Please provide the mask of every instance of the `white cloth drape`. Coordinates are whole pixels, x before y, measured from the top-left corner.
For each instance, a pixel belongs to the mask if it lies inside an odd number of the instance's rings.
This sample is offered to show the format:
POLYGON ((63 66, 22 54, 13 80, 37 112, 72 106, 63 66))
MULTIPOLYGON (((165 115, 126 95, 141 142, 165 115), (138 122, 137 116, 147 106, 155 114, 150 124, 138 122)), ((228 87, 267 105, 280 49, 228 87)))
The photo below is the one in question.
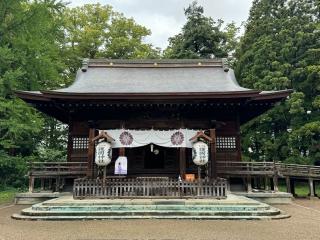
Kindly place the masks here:
POLYGON ((108 135, 109 135, 116 140, 111 143, 112 148, 119 148, 123 147, 128 148, 139 147, 144 146, 149 144, 153 144, 165 147, 173 147, 177 148, 181 147, 192 148, 192 142, 189 141, 189 139, 196 135, 199 130, 182 129, 170 130, 152 130, 154 129, 146 130, 139 130, 117 129, 110 129, 108 130, 99 130, 102 131, 106 131, 108 135))

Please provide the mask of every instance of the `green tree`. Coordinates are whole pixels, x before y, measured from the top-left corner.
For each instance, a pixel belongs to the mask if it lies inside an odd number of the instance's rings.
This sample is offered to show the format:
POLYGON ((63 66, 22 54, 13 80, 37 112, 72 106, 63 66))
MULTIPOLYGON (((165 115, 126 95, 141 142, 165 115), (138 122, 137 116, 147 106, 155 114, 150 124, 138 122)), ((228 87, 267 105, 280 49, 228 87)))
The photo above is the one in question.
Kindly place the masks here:
POLYGON ((250 156, 256 160, 262 159, 271 160, 282 160, 293 161, 301 158, 307 158, 305 162, 311 162, 318 158, 319 149, 315 151, 314 144, 303 150, 294 139, 298 139, 297 134, 301 134, 306 131, 316 132, 314 125, 318 123, 320 116, 318 105, 320 90, 320 34, 319 3, 315 0, 304 0, 300 1, 294 0, 255 0, 250 11, 250 15, 246 25, 246 29, 236 53, 237 61, 235 65, 236 74, 242 86, 263 90, 279 90, 293 87, 295 91, 287 101, 243 127, 244 138, 243 145, 245 154, 250 155, 247 150, 250 146, 255 152, 250 156), (264 152, 258 152, 252 147, 258 144, 252 140, 255 139, 264 152), (264 133, 256 138, 257 133, 264 133), (267 153, 266 148, 270 149, 267 153))
POLYGON ((14 155, 21 154, 29 154, 34 150, 36 146, 35 142, 42 125, 42 118, 23 102, 17 99, 13 93, 13 89, 32 90, 40 89, 40 85, 44 89, 57 86, 63 81, 61 74, 65 68, 59 56, 60 48, 56 41, 60 39, 62 31, 60 28, 59 16, 64 5, 59 2, 53 1, 35 1, 31 2, 27 1, 9 0, 0 2, 0 11, 1 15, 0 28, 0 61, 1 65, 0 72, 0 132, 1 136, 0 141, 0 147, 14 155))
POLYGON ((151 31, 135 22, 132 18, 126 18, 120 13, 114 11, 110 5, 90 4, 85 5, 73 8, 67 8, 64 14, 65 43, 64 48, 65 56, 71 77, 73 80, 74 74, 79 67, 81 63, 80 59, 87 58, 122 58, 126 59, 131 58, 154 58, 159 56, 159 50, 152 47, 152 45, 144 42, 144 38, 152 33, 151 31))
POLYGON ((74 79, 74 75, 81 63, 82 58, 92 57, 133 58, 157 57, 160 51, 149 44, 144 43, 144 37, 149 35, 150 31, 133 20, 125 18, 122 14, 114 12, 110 6, 102 6, 97 4, 74 8, 67 8, 62 2, 55 0, 8 0, 0 2, 0 163, 2 171, 0 173, 0 185, 14 184, 12 180, 15 176, 21 182, 25 181, 24 174, 27 166, 21 162, 34 159, 39 160, 59 160, 66 159, 67 126, 58 121, 36 111, 14 95, 14 89, 33 91, 60 88, 67 85, 74 79))
POLYGON ((13 89, 28 90, 34 90, 52 88, 56 87, 64 83, 63 73, 65 66, 60 56, 61 51, 60 44, 62 42, 63 36, 61 13, 65 6, 59 1, 49 1, 7 0, 0 2, 0 119, 0 156, 1 174, 0 185, 17 185, 25 183, 26 165, 26 157, 32 155, 37 149, 39 144, 43 139, 42 130, 44 119, 38 112, 19 99, 15 97, 13 89))
MULTIPOLYGON (((221 19, 216 22, 210 17, 203 16, 204 11, 203 7, 198 5, 199 4, 195 1, 185 9, 185 14, 187 21, 183 27, 182 32, 173 37, 169 38, 169 44, 168 48, 164 52, 164 57, 169 58, 203 58, 222 57, 226 57, 229 49, 233 43, 230 43, 226 48, 227 38, 227 34, 221 30, 223 22, 221 19)), ((233 37, 232 29, 233 25, 229 25, 229 34, 233 37)))

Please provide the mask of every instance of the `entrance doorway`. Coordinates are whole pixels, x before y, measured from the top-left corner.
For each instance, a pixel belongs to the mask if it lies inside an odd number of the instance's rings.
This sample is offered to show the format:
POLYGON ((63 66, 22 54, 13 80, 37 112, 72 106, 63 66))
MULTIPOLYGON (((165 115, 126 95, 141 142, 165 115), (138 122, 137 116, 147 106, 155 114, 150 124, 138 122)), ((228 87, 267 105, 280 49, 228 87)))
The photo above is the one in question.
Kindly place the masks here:
POLYGON ((142 147, 132 148, 126 148, 125 153, 128 159, 128 174, 132 176, 142 175, 147 176, 179 176, 179 148, 169 148, 153 145, 153 150, 150 144, 142 147))
POLYGON ((152 145, 147 145, 145 150, 144 163, 144 168, 147 169, 164 169, 165 165, 165 152, 166 148, 160 146, 152 145))

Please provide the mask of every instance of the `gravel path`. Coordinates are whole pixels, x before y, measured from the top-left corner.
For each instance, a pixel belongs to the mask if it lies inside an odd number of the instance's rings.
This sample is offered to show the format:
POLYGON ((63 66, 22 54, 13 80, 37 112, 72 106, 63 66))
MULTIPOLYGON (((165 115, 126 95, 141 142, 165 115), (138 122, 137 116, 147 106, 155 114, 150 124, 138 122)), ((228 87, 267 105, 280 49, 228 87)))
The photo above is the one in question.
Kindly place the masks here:
POLYGON ((74 240, 127 240, 131 239, 138 240, 178 240, 183 239, 198 240, 222 240, 226 239, 239 240, 276 240, 297 239, 320 240, 320 199, 313 200, 297 200, 291 205, 282 205, 276 206, 292 215, 290 219, 266 221, 227 221, 163 220, 122 220, 116 221, 112 220, 108 221, 63 221, 59 222, 39 221, 21 221, 10 219, 11 214, 16 213, 28 206, 16 206, 0 207, 0 240, 39 240, 67 239, 74 240))

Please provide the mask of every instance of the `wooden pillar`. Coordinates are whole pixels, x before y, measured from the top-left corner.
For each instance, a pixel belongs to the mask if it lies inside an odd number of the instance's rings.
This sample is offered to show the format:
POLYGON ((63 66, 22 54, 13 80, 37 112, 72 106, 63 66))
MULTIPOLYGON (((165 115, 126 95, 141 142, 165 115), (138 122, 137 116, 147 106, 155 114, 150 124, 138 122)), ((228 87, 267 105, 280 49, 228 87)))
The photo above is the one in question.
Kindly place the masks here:
POLYGON ((43 178, 41 178, 41 191, 44 191, 45 187, 45 179, 43 178))
POLYGON ((290 188, 291 190, 290 191, 293 196, 296 196, 295 189, 295 183, 293 178, 292 178, 288 181, 290 181, 290 188))
POLYGON ((227 191, 230 192, 231 190, 231 186, 230 177, 229 176, 225 179, 227 179, 227 191))
POLYGON ((251 182, 252 180, 250 175, 248 175, 246 181, 247 188, 247 192, 252 192, 252 183, 251 182))
POLYGON ((55 191, 55 192, 59 192, 60 184, 60 177, 56 177, 55 191))
POLYGON ((279 176, 275 175, 273 177, 273 190, 276 192, 278 192, 278 177, 279 176))
POLYGON ((94 149, 94 142, 92 140, 95 136, 95 129, 93 128, 89 128, 89 138, 88 149, 88 153, 87 164, 88 162, 87 170, 87 174, 86 174, 88 178, 91 178, 93 175, 93 167, 94 149))
POLYGON ((238 110, 236 117, 236 125, 237 129, 236 142, 237 158, 237 161, 241 161, 241 145, 240 138, 241 140, 240 129, 240 114, 238 110))
POLYGON ((186 148, 180 148, 179 157, 179 167, 180 171, 179 172, 181 179, 185 179, 186 169, 186 148))
POLYGON ((267 176, 264 177, 265 186, 265 190, 268 191, 270 190, 270 184, 269 177, 267 176))
POLYGON ((212 179, 218 178, 217 177, 217 172, 216 155, 216 131, 215 129, 211 129, 209 130, 210 134, 210 139, 211 137, 212 141, 210 144, 210 154, 211 164, 210 175, 212 179))
POLYGON ((72 124, 69 120, 68 138, 67 147, 67 161, 69 162, 71 161, 71 157, 73 149, 73 144, 72 129, 72 124))
POLYGON ((308 179, 309 185, 309 193, 310 197, 315 197, 314 186, 314 180, 311 178, 308 179))
POLYGON ((286 185, 287 193, 293 193, 291 192, 292 188, 291 190, 291 184, 290 177, 288 176, 286 176, 286 185))
POLYGON ((253 188, 258 189, 258 181, 257 177, 254 176, 253 179, 253 188))
POLYGON ((275 162, 273 163, 274 167, 273 165, 274 170, 273 179, 273 190, 276 192, 278 192, 278 170, 275 162))
POLYGON ((31 194, 34 190, 34 177, 33 176, 29 176, 29 191, 31 194))
POLYGON ((48 181, 48 189, 51 190, 52 190, 52 178, 49 178, 48 181))

